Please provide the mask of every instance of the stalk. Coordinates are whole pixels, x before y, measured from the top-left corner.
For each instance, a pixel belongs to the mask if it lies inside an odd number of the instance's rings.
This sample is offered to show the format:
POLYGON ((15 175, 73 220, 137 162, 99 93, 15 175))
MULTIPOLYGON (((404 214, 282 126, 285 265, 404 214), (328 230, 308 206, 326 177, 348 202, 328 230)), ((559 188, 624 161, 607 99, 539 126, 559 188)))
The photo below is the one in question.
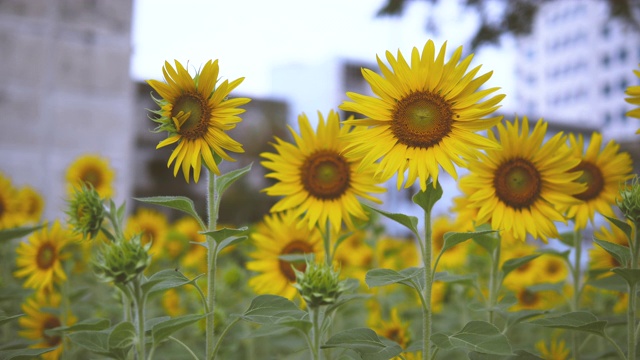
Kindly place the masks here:
MULTIPOLYGON (((207 246, 207 302, 206 329, 206 359, 213 359, 215 355, 214 327, 215 295, 215 287, 217 263, 217 244, 215 240, 212 236, 206 235, 207 246)), ((208 231, 216 230, 217 226, 219 199, 219 195, 216 191, 216 182, 217 178, 215 174, 208 170, 208 177, 207 200, 208 227, 208 231)))
POLYGON ((499 288, 500 282, 498 278, 499 274, 499 268, 501 252, 501 243, 499 242, 497 247, 491 255, 491 260, 492 262, 490 270, 489 285, 488 308, 488 312, 489 322, 494 325, 495 316, 494 309, 497 302, 497 293, 499 288))
POLYGON ((425 273, 425 281, 423 309, 423 360, 431 360, 430 339, 432 328, 431 309, 432 287, 433 278, 432 259, 432 240, 431 217, 431 210, 425 210, 424 218, 425 228, 425 234, 422 243, 423 258, 425 273))
MULTIPOLYGON (((580 306, 581 284, 581 261, 582 243, 581 234, 580 230, 574 230, 574 245, 575 249, 574 256, 574 265, 571 270, 572 270, 573 285, 574 287, 572 303, 571 307, 573 311, 578 311, 580 306)), ((575 360, 579 360, 579 355, 577 334, 574 331, 572 334, 572 343, 573 355, 575 360)))

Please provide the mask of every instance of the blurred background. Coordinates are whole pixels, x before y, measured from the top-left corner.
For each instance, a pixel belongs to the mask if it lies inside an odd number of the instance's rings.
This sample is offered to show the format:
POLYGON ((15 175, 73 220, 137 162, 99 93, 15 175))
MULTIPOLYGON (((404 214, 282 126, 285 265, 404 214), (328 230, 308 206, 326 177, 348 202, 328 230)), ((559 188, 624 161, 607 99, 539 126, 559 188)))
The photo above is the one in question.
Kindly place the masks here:
MULTIPOLYGON (((96 154, 107 158, 115 171, 116 204, 126 200, 130 212, 139 205, 131 197, 185 194, 195 200, 197 207, 203 210, 206 179, 195 185, 174 177, 166 165, 171 149, 155 150, 156 144, 166 136, 150 132, 155 127, 146 109, 156 109, 146 79, 161 79, 164 61, 179 60, 193 71, 210 59, 218 59, 222 79, 246 78, 231 96, 252 98, 240 124, 229 134, 243 144, 247 153, 236 155, 237 163, 224 163, 223 171, 254 163, 252 172, 226 194, 221 208, 221 222, 243 225, 257 220, 267 213, 274 200, 258 191, 268 185, 258 154, 273 149, 268 143, 276 136, 290 140, 287 125, 297 128, 296 117, 304 111, 313 120, 318 110, 325 114, 346 100, 346 91, 370 93, 361 73, 361 67, 377 70, 376 55, 383 57, 385 51, 409 53, 414 46, 421 50, 428 38, 434 40, 437 48, 446 40, 449 53, 462 44, 465 54, 476 53, 471 66, 482 64, 481 72, 494 71, 487 87, 500 87, 507 96, 500 111, 510 121, 517 115, 550 122, 550 132, 569 131, 589 135, 600 130, 606 139, 614 139, 633 156, 637 174, 640 161, 640 136, 634 134, 640 122, 624 115, 631 108, 624 100, 626 87, 640 84, 633 72, 640 62, 640 0, 456 0, 333 0, 315 1, 281 0, 260 1, 254 0, 215 1, 197 0, 0 0, 0 171, 17 186, 30 185, 39 191, 45 199, 44 219, 63 218, 66 192, 64 179, 67 168, 79 155, 96 154)), ((410 192, 397 193, 392 179, 390 190, 383 198, 384 207, 399 212, 410 206, 410 192)), ((445 177, 441 180, 449 197, 456 193, 455 182, 445 177)), ((447 201, 438 204, 440 211, 447 211, 447 201)))

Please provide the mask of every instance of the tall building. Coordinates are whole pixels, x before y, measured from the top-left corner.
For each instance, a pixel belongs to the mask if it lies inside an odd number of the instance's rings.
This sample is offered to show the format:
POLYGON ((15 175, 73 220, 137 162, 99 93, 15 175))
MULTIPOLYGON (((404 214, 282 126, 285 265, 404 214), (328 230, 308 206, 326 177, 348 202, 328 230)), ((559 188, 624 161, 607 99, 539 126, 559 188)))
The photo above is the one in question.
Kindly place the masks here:
POLYGON ((518 112, 531 117, 543 117, 558 126, 574 126, 597 129, 606 137, 624 141, 632 139, 636 130, 640 126, 637 119, 629 118, 624 114, 633 107, 624 101, 627 86, 640 84, 640 80, 633 73, 640 62, 640 31, 619 19, 611 19, 607 1, 599 0, 588 1, 572 0, 543 2, 534 21, 532 34, 517 39, 516 76, 516 100, 518 112))
POLYGON ((45 199, 44 219, 51 221, 63 217, 66 197, 65 170, 76 157, 90 153, 106 157, 115 171, 116 200, 120 202, 129 196, 131 174, 129 159, 133 146, 133 83, 129 77, 132 1, 90 0, 0 0, 0 160, 0 172, 9 177, 15 186, 33 186, 45 199))

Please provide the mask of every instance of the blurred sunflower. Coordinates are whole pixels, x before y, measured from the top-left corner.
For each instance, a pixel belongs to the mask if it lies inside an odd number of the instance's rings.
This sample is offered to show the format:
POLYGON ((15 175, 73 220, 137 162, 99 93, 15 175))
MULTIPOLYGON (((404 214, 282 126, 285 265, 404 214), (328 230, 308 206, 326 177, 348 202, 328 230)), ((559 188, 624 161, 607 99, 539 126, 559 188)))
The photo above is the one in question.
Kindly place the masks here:
MULTIPOLYGON (((540 258, 537 258, 523 264, 509 273, 503 280, 504 286, 510 289, 515 289, 531 285, 535 283, 537 274, 540 272, 539 269, 541 267, 540 258)), ((525 242, 517 242, 512 244, 508 244, 502 243, 500 262, 500 268, 508 260, 520 258, 534 254, 537 249, 538 248, 525 242)))
POLYGON ((161 255, 163 250, 169 225, 166 215, 156 210, 145 208, 139 208, 134 214, 127 219, 124 231, 125 237, 130 240, 135 234, 141 234, 141 244, 145 245, 151 241, 152 244, 149 250, 150 254, 155 255, 161 255))
POLYGON ((633 169, 631 156, 625 152, 619 152, 620 146, 611 139, 601 151, 602 137, 600 133, 594 132, 586 150, 583 155, 584 140, 581 134, 576 137, 572 134, 569 135, 570 146, 574 156, 581 160, 579 164, 570 171, 583 171, 577 182, 586 184, 587 189, 573 196, 582 201, 578 204, 572 205, 568 208, 567 217, 575 219, 575 229, 584 229, 590 219, 593 223, 594 214, 597 212, 603 215, 611 217, 615 215, 612 209, 618 195, 620 184, 631 178, 633 169))
POLYGON ((429 177, 437 182, 440 166, 453 177, 458 178, 454 165, 465 166, 464 158, 474 158, 480 149, 497 148, 497 144, 475 132, 489 129, 501 120, 501 116, 485 118, 496 110, 504 95, 496 95, 482 102, 483 98, 495 92, 499 88, 478 89, 492 76, 491 71, 476 78, 480 65, 467 72, 472 55, 461 60, 462 47, 457 48, 445 64, 446 42, 437 54, 433 43, 430 39, 425 45, 421 54, 417 48, 413 48, 409 65, 399 50, 396 59, 389 51, 385 54, 391 70, 377 57, 382 76, 369 69, 363 69, 362 73, 376 96, 369 96, 348 92, 347 96, 354 102, 344 102, 339 108, 345 111, 352 111, 364 115, 366 119, 348 120, 343 123, 367 129, 363 132, 353 132, 343 136, 349 143, 344 154, 348 157, 364 157, 364 163, 374 162, 382 157, 375 172, 387 180, 397 172, 397 188, 401 189, 405 171, 409 169, 405 188, 411 187, 418 177, 420 188, 425 191, 429 177))
POLYGON ((24 186, 17 190, 17 198, 19 210, 23 215, 26 221, 36 223, 41 219, 43 213, 44 207, 44 201, 41 195, 33 188, 29 186, 24 186))
POLYGON ((347 144, 341 137, 351 131, 351 126, 340 126, 339 114, 331 110, 325 120, 322 114, 318 113, 319 118, 316 132, 314 132, 305 113, 298 117, 300 136, 290 126, 289 128, 295 140, 295 145, 276 138, 275 149, 277 153, 262 153, 261 157, 268 159, 260 163, 272 172, 265 177, 276 179, 277 183, 263 190, 270 196, 285 196, 271 208, 272 213, 291 209, 295 216, 302 216, 301 222, 312 228, 317 224, 324 230, 328 221, 336 232, 341 229, 343 220, 349 228, 354 228, 352 217, 364 220, 368 218, 358 198, 363 198, 376 203, 382 202, 368 193, 383 193, 385 189, 377 185, 373 175, 373 164, 362 164, 359 160, 346 158, 343 154, 347 144))
MULTIPOLYGON (((615 274, 609 270, 614 268, 623 266, 619 261, 608 252, 598 245, 594 245, 589 251, 589 268, 596 277, 607 277, 615 274)), ((629 245, 626 234, 616 226, 612 226, 611 230, 603 225, 600 229, 594 232, 594 238, 600 240, 605 241, 619 245, 628 247, 629 245)), ((631 222, 627 222, 632 226, 631 222)))
POLYGON ((538 261, 540 264, 537 268, 539 272, 538 277, 537 275, 538 282, 543 282, 551 284, 560 282, 566 280, 569 273, 569 270, 565 261, 561 258, 557 256, 551 255, 544 255, 532 261, 538 261))
POLYGON ((20 210, 20 205, 16 190, 13 186, 10 179, 4 176, 0 172, 0 229, 6 229, 16 227, 21 225, 26 221, 20 210))
POLYGON ((356 231, 340 243, 334 255, 334 261, 341 270, 340 274, 342 278, 354 278, 360 281, 361 285, 365 284, 365 280, 366 272, 371 269, 372 262, 374 257, 374 250, 365 240, 367 233, 363 231, 356 231))
POLYGON ((60 358, 63 351, 63 337, 60 335, 49 335, 46 331, 57 327, 73 325, 77 319, 70 313, 63 316, 58 310, 61 300, 60 294, 53 293, 46 295, 39 291, 34 297, 26 299, 25 303, 21 306, 25 314, 17 320, 23 329, 18 334, 27 339, 39 341, 29 347, 32 348, 40 349, 47 348, 55 348, 55 349, 41 355, 41 358, 47 360, 56 360, 60 358))
POLYGON ((418 266, 419 262, 419 252, 416 244, 413 239, 396 238, 387 236, 383 236, 375 241, 374 253, 375 263, 375 267, 380 268, 392 269, 398 271, 410 267, 418 266))
POLYGON ((571 156, 570 150, 565 141, 566 137, 560 132, 543 144, 548 124, 540 119, 530 134, 528 120, 524 116, 521 127, 518 119, 511 123, 497 125, 497 135, 489 131, 489 138, 495 140, 500 139, 502 149, 489 149, 477 159, 470 160, 469 164, 470 174, 462 178, 459 183, 461 189, 469 198, 469 206, 478 209, 477 224, 490 223, 493 229, 511 233, 515 239, 525 240, 527 233, 546 242, 548 237, 557 237, 558 233, 554 221, 567 222, 562 211, 571 205, 579 204, 579 200, 573 196, 585 190, 586 185, 575 182, 582 172, 570 172, 579 164, 580 160, 571 156))
POLYGON ((66 171, 66 177, 68 193, 71 196, 75 191, 80 189, 81 185, 88 183, 97 191, 101 198, 111 198, 114 194, 114 189, 113 184, 115 173, 109 163, 108 159, 94 154, 88 154, 77 157, 69 166, 66 171))
POLYGON ((569 359, 570 349, 566 347, 566 344, 564 340, 559 340, 554 338, 549 342, 549 346, 547 346, 547 343, 543 340, 538 341, 535 345, 536 349, 540 351, 541 355, 544 360, 565 360, 569 359))
POLYGON ((510 311, 528 310, 549 310, 564 303, 565 299, 557 292, 553 290, 546 290, 536 291, 527 287, 521 287, 515 290, 515 295, 518 302, 511 307, 510 306, 510 311))
POLYGON ((409 332, 409 323, 403 323, 398 314, 398 309, 394 307, 391 311, 389 320, 382 320, 381 311, 377 311, 371 312, 368 322, 370 327, 380 336, 384 337, 397 343, 405 350, 411 341, 411 338, 409 332))
POLYGON ((73 241, 79 238, 69 230, 63 228, 56 219, 50 227, 46 227, 30 235, 27 241, 21 242, 16 250, 17 256, 16 262, 18 269, 14 272, 14 276, 18 278, 27 278, 22 286, 29 288, 40 290, 52 291, 55 284, 59 284, 66 281, 67 277, 63 269, 62 262, 69 258, 70 254, 63 252, 64 248, 73 241))
MULTIPOLYGON (((626 102, 633 105, 640 105, 640 84, 635 86, 631 86, 627 87, 625 94, 631 97, 625 98, 626 102)), ((640 107, 636 107, 636 108, 626 113, 626 115, 632 117, 640 119, 640 107)), ((633 70, 634 74, 640 79, 640 71, 636 70, 633 70)), ((639 128, 635 134, 640 134, 640 130, 639 128)))
POLYGON ((324 257, 322 237, 318 229, 296 226, 300 219, 291 211, 266 215, 262 221, 250 236, 256 248, 250 255, 253 260, 246 262, 246 268, 259 274, 249 280, 249 286, 258 294, 277 294, 292 300, 297 295, 297 291, 291 284, 295 283, 296 279, 292 266, 301 271, 306 267, 304 262, 298 262, 292 263, 280 258, 280 255, 313 254, 317 261, 323 261, 324 257))
MULTIPOLYGON (((437 256, 441 252, 444 245, 444 237, 445 233, 452 232, 461 231, 461 225, 455 222, 447 215, 438 216, 433 220, 432 231, 432 243, 434 256, 437 256)), ((452 270, 457 269, 459 273, 461 268, 466 264, 468 258, 467 254, 468 250, 467 242, 458 244, 444 252, 439 261, 438 266, 440 270, 452 270)))
POLYGON ((154 100, 161 109, 152 112, 159 116, 152 120, 158 123, 155 132, 168 132, 168 137, 159 143, 156 148, 178 143, 168 160, 168 167, 175 159, 174 177, 181 168, 188 184, 190 177, 190 171, 193 167, 194 182, 198 182, 203 160, 205 165, 211 172, 220 175, 215 156, 228 161, 235 161, 225 151, 230 151, 238 153, 244 152, 241 144, 231 138, 226 132, 234 128, 241 119, 238 115, 246 111, 237 107, 251 102, 249 98, 228 99, 229 94, 245 79, 240 78, 230 82, 226 80, 216 88, 219 70, 218 60, 208 62, 192 77, 182 64, 176 60, 175 68, 166 60, 162 71, 166 82, 151 80, 146 81, 162 98, 154 100))

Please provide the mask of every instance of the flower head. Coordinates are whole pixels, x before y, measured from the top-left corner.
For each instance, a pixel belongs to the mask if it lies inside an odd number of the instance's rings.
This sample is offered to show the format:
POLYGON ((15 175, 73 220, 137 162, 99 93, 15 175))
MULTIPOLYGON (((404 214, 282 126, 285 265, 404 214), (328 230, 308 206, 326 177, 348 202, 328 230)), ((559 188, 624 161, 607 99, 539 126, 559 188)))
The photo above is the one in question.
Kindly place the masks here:
POLYGON ((20 210, 20 205, 16 188, 12 185, 11 180, 0 173, 0 229, 6 229, 19 226, 25 221, 24 216, 20 210))
POLYGON ((95 189, 90 185, 83 184, 80 188, 75 189, 74 194, 68 203, 67 215, 69 216, 69 222, 72 226, 75 232, 83 234, 83 238, 94 238, 100 231, 105 214, 105 210, 103 202, 95 189))
POLYGON ((166 82, 147 80, 148 84, 160 95, 160 99, 154 99, 160 109, 154 112, 158 117, 153 120, 158 124, 155 132, 168 132, 168 137, 157 145, 158 148, 177 143, 168 161, 168 167, 175 161, 174 177, 181 168, 186 181, 189 182, 191 169, 193 169, 193 181, 198 182, 203 162, 211 172, 221 175, 215 157, 230 161, 235 161, 225 151, 243 153, 242 145, 231 138, 226 132, 234 128, 241 119, 238 115, 246 111, 237 107, 250 102, 249 98, 228 99, 230 92, 238 86, 245 78, 240 78, 230 82, 226 80, 216 87, 219 71, 218 60, 208 62, 192 77, 182 64, 176 60, 174 68, 169 62, 165 62, 163 73, 166 82))
POLYGON ((476 224, 490 223, 492 228, 512 234, 515 239, 524 240, 527 234, 546 241, 548 237, 558 237, 555 221, 567 222, 563 213, 569 205, 579 204, 580 200, 573 196, 585 191, 586 185, 575 182, 582 173, 578 171, 571 172, 581 161, 573 157, 562 133, 558 133, 543 143, 548 123, 539 120, 530 134, 528 121, 525 116, 521 123, 517 118, 511 123, 497 125, 497 135, 489 131, 489 138, 495 140, 500 139, 502 149, 489 149, 477 159, 469 162, 470 174, 461 179, 459 183, 461 189, 468 198, 470 207, 478 209, 476 224))
POLYGON ((23 186, 18 189, 17 196, 18 205, 20 213, 24 215, 25 221, 37 223, 41 219, 44 208, 44 201, 40 193, 39 193, 33 188, 29 186, 23 186))
POLYGON ((488 129, 500 121, 501 117, 483 118, 495 112, 504 95, 496 95, 484 101, 482 99, 499 89, 497 87, 477 91, 491 76, 490 72, 477 77, 480 65, 467 72, 472 56, 461 59, 462 47, 457 48, 448 62, 444 62, 446 43, 436 55, 433 41, 428 40, 421 54, 416 47, 412 50, 410 65, 399 51, 396 59, 389 51, 385 54, 391 70, 378 57, 378 62, 382 76, 369 69, 362 69, 363 77, 368 81, 375 96, 367 96, 350 92, 346 94, 353 102, 345 102, 339 107, 343 110, 363 114, 367 119, 349 120, 345 124, 353 125, 367 131, 347 133, 344 138, 350 142, 345 153, 347 157, 364 157, 364 163, 372 162, 382 158, 375 173, 387 179, 397 173, 399 190, 404 180, 404 173, 409 170, 405 188, 411 187, 418 177, 420 188, 425 191, 430 176, 436 184, 439 173, 439 166, 456 179, 457 175, 454 165, 465 166, 464 158, 474 158, 480 149, 497 148, 497 144, 474 132, 488 129))
POLYGON ((125 284, 132 280, 143 272, 149 265, 151 261, 151 257, 148 253, 149 244, 142 246, 140 238, 140 234, 127 241, 123 241, 113 242, 105 245, 94 264, 95 271, 99 278, 106 282, 115 282, 121 284, 125 284))
MULTIPOLYGON (((609 270, 618 267, 624 266, 627 264, 622 264, 612 255, 600 246, 593 246, 589 251, 589 269, 594 277, 605 277, 613 275, 615 274, 609 270)), ((629 240, 625 232, 616 226, 612 226, 610 230, 603 225, 600 229, 594 232, 594 238, 603 241, 627 247, 629 246, 629 240)))
POLYGON ((640 224, 640 177, 636 175, 627 186, 623 187, 620 191, 620 198, 615 201, 626 218, 636 224, 640 224))
POLYGON ((59 284, 68 279, 62 267, 62 262, 70 256, 62 250, 71 242, 76 240, 76 236, 70 231, 63 229, 57 219, 52 225, 34 233, 30 236, 26 242, 21 242, 16 250, 18 256, 16 262, 18 269, 14 272, 14 276, 18 278, 26 278, 23 287, 41 290, 53 290, 54 284, 59 284))
POLYGON ((340 280, 340 272, 323 262, 307 261, 304 271, 300 271, 294 268, 296 283, 292 285, 297 289, 303 299, 310 308, 315 308, 324 305, 329 305, 335 303, 343 292, 347 290, 348 287, 345 281, 340 280))
POLYGON ((140 240, 142 245, 151 244, 150 251, 151 255, 160 255, 164 246, 169 226, 167 218, 165 214, 157 210, 148 208, 139 208, 134 214, 127 219, 124 231, 124 237, 131 238, 140 233, 140 240))
MULTIPOLYGON (((630 86, 626 88, 626 93, 629 97, 625 99, 629 104, 636 105, 640 105, 640 84, 635 86, 630 86)), ((640 107, 636 107, 636 108, 628 112, 627 111, 627 116, 638 118, 640 119, 640 107)), ((633 70, 634 74, 640 79, 640 71, 636 70, 633 70)), ((635 133, 640 135, 640 129, 635 133)))
POLYGON ((584 142, 582 135, 575 136, 570 133, 569 138, 574 156, 581 160, 579 164, 570 171, 582 171, 582 175, 578 178, 578 182, 586 184, 587 188, 583 191, 573 196, 582 202, 570 206, 567 213, 567 217, 574 218, 576 230, 585 228, 589 220, 593 221, 593 217, 596 212, 606 216, 614 216, 612 208, 617 197, 620 184, 630 178, 633 170, 631 157, 627 152, 619 152, 620 146, 611 139, 601 151, 602 135, 598 133, 593 133, 588 147, 583 155, 584 142))
POLYGON ((291 128, 289 128, 295 140, 295 145, 277 138, 274 146, 277 153, 261 153, 266 160, 260 163, 272 172, 265 177, 276 179, 277 183, 263 190, 270 196, 285 196, 272 207, 272 213, 291 209, 296 216, 302 216, 302 221, 312 228, 317 224, 324 230, 324 224, 330 223, 334 230, 341 228, 343 220, 349 228, 354 228, 352 217, 364 220, 368 218, 358 198, 363 198, 377 203, 381 201, 368 193, 380 193, 386 191, 378 185, 373 175, 373 164, 363 165, 359 160, 345 157, 343 153, 348 144, 340 138, 351 131, 351 126, 340 126, 339 115, 331 110, 326 119, 320 113, 317 128, 314 132, 305 113, 299 116, 300 136, 291 128))
POLYGON ((94 154, 88 154, 77 157, 68 167, 66 173, 67 188, 70 195, 73 195, 75 189, 88 184, 92 186, 102 198, 109 198, 113 196, 114 192, 113 184, 115 173, 109 164, 108 159, 94 154))

